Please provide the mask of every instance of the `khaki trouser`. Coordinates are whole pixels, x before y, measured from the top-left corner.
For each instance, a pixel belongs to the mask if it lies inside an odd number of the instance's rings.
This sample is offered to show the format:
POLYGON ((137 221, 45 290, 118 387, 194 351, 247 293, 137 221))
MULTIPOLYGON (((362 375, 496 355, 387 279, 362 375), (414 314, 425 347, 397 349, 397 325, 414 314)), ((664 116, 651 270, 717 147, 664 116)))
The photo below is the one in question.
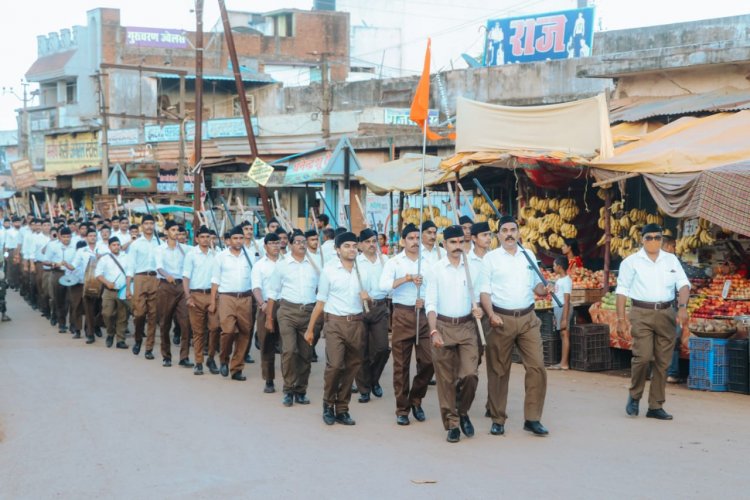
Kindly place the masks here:
POLYGON ((364 326, 362 320, 352 321, 336 318, 326 315, 324 326, 326 361, 326 365, 324 373, 324 404, 334 406, 336 414, 348 412, 352 386, 355 376, 359 370, 362 363, 364 337, 364 326))
POLYGON ((156 295, 159 313, 161 341, 161 354, 164 359, 171 359, 171 345, 170 332, 173 320, 174 318, 180 327, 181 342, 180 340, 180 360, 188 358, 190 349, 187 304, 181 280, 171 284, 165 280, 160 280, 158 286, 156 295))
POLYGON ((675 341, 676 311, 672 308, 654 310, 632 307, 629 317, 631 324, 631 332, 633 340, 632 349, 631 381, 630 394, 633 399, 640 400, 643 394, 650 364, 654 361, 651 373, 651 382, 649 392, 649 409, 661 409, 666 397, 666 374, 670 364, 675 341))
POLYGON ((532 421, 539 421, 542 414, 546 392, 547 375, 543 360, 543 350, 540 329, 541 321, 533 311, 519 317, 500 314, 504 325, 491 329, 486 335, 487 344, 485 349, 488 381, 489 410, 493 423, 504 424, 507 418, 506 412, 512 348, 514 344, 518 347, 526 373, 525 382, 524 419, 532 421))
POLYGON ((281 300, 278 307, 278 326, 282 344, 281 366, 284 383, 283 392, 305 394, 307 389, 311 367, 312 346, 303 338, 310 320, 313 305, 300 305, 281 300))
POLYGON ((21 271, 19 268, 19 281, 20 291, 29 301, 34 306, 40 307, 36 283, 37 282, 36 275, 35 263, 31 261, 25 261, 29 267, 28 269, 21 271))
POLYGON ((54 270, 50 274, 50 288, 53 293, 57 322, 60 328, 67 326, 67 321, 69 306, 69 296, 68 298, 69 287, 59 284, 59 279, 64 275, 63 271, 54 270))
POLYGON ((100 302, 100 297, 89 296, 84 294, 82 301, 83 301, 83 307, 85 318, 85 335, 88 337, 93 337, 97 323, 97 318, 100 312, 99 306, 100 302))
POLYGON ((56 271, 50 270, 45 270, 43 276, 45 290, 48 302, 49 302, 49 307, 51 318, 57 319, 57 309, 55 289, 54 283, 58 275, 56 271))
POLYGON ((47 315, 51 315, 49 298, 47 292, 45 273, 41 263, 32 263, 35 267, 35 272, 34 277, 35 281, 34 285, 36 288, 37 305, 42 314, 47 315))
POLYGON ((408 415, 411 405, 419 405, 426 394, 429 382, 434 374, 429 336, 429 329, 424 309, 419 310, 420 318, 419 340, 415 347, 416 333, 416 311, 412 308, 402 308, 394 305, 392 321, 392 348, 394 393, 396 398, 396 415, 408 415), (410 386, 410 367, 412 350, 415 350, 416 363, 417 371, 410 386))
POLYGON ((134 283, 133 298, 133 311, 136 343, 141 343, 144 335, 144 330, 147 322, 146 343, 146 351, 152 351, 155 343, 156 325, 157 299, 156 294, 158 287, 158 278, 155 276, 143 275, 135 275, 133 279, 134 283))
POLYGON ((82 317, 84 309, 83 306, 83 284, 79 284, 69 287, 69 322, 72 330, 80 332, 82 328, 82 317))
POLYGON ((265 327, 266 313, 259 308, 257 310, 256 332, 261 353, 261 366, 262 378, 267 382, 275 380, 275 366, 276 344, 279 339, 278 312, 279 308, 274 307, 274 330, 269 332, 265 327))
POLYGON ((229 364, 229 370, 232 375, 242 371, 244 367, 244 356, 252 329, 252 300, 251 296, 240 297, 230 294, 219 293, 218 313, 221 330, 221 345, 220 360, 221 364, 229 364))
POLYGON ((472 320, 456 325, 438 320, 436 329, 440 332, 445 346, 439 347, 432 346, 432 358, 436 377, 438 397, 443 425, 446 430, 459 427, 459 416, 466 416, 473 402, 478 384, 478 367, 479 355, 476 322, 472 320), (458 386, 460 386, 460 393, 458 402, 456 395, 458 386))
POLYGON ((208 354, 209 358, 213 358, 219 349, 219 336, 220 328, 219 324, 218 307, 212 314, 207 310, 211 302, 211 294, 203 292, 191 291, 190 296, 193 302, 192 306, 188 307, 188 313, 191 327, 193 334, 193 347, 196 364, 202 364, 204 361, 204 347, 206 332, 208 332, 208 354))
POLYGON ((104 319, 108 336, 116 336, 118 342, 125 342, 125 331, 127 323, 127 305, 125 301, 118 298, 116 290, 104 289, 102 293, 102 315, 104 319))
POLYGON ((11 249, 8 251, 9 255, 6 260, 8 272, 8 283, 11 288, 20 288, 21 272, 21 262, 16 263, 15 260, 16 255, 19 255, 17 248, 15 249, 11 249))
POLYGON ((388 333, 389 325, 389 309, 387 304, 384 300, 379 304, 370 306, 370 312, 364 316, 364 344, 362 365, 356 377, 356 383, 360 393, 369 393, 374 385, 380 383, 380 378, 390 356, 388 333))

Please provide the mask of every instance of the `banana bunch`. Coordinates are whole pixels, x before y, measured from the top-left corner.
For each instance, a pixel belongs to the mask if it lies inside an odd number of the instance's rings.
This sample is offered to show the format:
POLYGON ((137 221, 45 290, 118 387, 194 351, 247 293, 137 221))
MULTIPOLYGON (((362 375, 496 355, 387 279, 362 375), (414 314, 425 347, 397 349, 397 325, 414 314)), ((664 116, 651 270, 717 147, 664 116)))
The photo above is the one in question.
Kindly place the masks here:
MULTIPOLYGON (((474 196, 472 203, 472 208, 475 213, 475 222, 484 222, 491 218, 493 218, 495 213, 494 209, 482 196, 474 196)), ((493 200, 493 204, 498 210, 502 210, 502 204, 498 199, 493 200)))
POLYGON ((702 247, 711 245, 715 243, 715 239, 710 232, 711 227, 711 223, 704 219, 699 219, 699 223, 696 232, 692 235, 683 237, 676 240, 676 253, 679 255, 689 252, 702 247))
POLYGON ((577 229, 574 225, 567 223, 563 223, 560 227, 560 235, 564 238, 576 238, 577 234, 577 229))
POLYGON ((563 220, 568 222, 573 220, 577 217, 580 212, 580 210, 573 199, 569 198, 559 200, 559 206, 558 211, 560 216, 563 220))
POLYGON ((547 242, 552 248, 561 249, 563 244, 564 244, 564 238, 558 235, 553 233, 548 236, 546 240, 547 240, 547 242))
POLYGON ((570 222, 577 217, 580 212, 575 200, 571 198, 554 199, 542 198, 532 195, 528 200, 527 205, 520 210, 519 215, 524 222, 519 232, 525 244, 530 245, 548 250, 561 248, 565 238, 576 238, 578 229, 570 222))
POLYGON ((533 195, 529 200, 529 206, 541 212, 545 213, 551 210, 557 210, 557 208, 552 208, 552 205, 559 206, 559 202, 554 199, 540 198, 533 195))
POLYGON ((610 190, 611 185, 607 185, 609 186, 603 187, 598 189, 596 193, 597 197, 604 201, 605 199, 606 201, 606 192, 609 188, 610 190))

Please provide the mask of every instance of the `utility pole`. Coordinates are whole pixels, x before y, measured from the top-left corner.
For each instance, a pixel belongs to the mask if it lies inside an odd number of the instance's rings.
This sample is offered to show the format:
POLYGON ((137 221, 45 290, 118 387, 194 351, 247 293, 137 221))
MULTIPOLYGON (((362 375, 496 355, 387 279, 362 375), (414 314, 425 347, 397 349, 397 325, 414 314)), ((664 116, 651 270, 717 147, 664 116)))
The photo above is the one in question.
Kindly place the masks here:
POLYGON ((102 174, 101 193, 104 195, 108 194, 109 161, 108 154, 108 115, 107 98, 105 95, 105 84, 101 71, 97 71, 96 75, 97 77, 99 97, 100 113, 102 121, 101 131, 102 157, 102 174))
MULTIPOLYGON (((196 41, 195 39, 196 48, 195 108, 194 166, 200 164, 202 156, 202 121, 203 99, 203 12, 204 0, 196 0, 196 41)), ((197 228, 201 225, 199 215, 201 204, 203 177, 202 168, 194 169, 193 232, 195 236, 197 228)), ((184 100, 181 106, 184 107, 184 100)), ((221 234, 218 238, 222 238, 221 234)))
POLYGON ((186 128, 187 115, 185 107, 185 76, 181 74, 179 82, 180 116, 179 141, 179 157, 177 187, 177 194, 181 196, 184 195, 184 183, 186 160, 185 150, 186 134, 185 128, 186 128))
POLYGON ((328 53, 321 53, 321 75, 322 97, 322 137, 325 139, 330 137, 330 113, 331 109, 330 102, 330 94, 328 74, 328 53))

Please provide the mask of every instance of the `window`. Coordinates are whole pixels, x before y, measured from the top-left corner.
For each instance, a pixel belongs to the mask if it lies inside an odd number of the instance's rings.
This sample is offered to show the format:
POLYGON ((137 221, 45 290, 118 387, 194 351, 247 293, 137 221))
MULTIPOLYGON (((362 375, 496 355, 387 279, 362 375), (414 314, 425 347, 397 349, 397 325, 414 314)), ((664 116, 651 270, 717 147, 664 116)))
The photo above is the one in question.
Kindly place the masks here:
POLYGON ((75 80, 70 82, 66 82, 66 104, 72 104, 77 102, 77 84, 75 80))
POLYGON ((274 17, 275 23, 275 35, 281 37, 294 37, 293 14, 291 13, 286 13, 284 14, 280 14, 274 17))
MULTIPOLYGON (((241 107, 239 96, 235 96, 233 99, 233 116, 237 117, 242 116, 242 112, 241 107)), ((246 93, 246 98, 250 115, 255 116, 255 99, 253 94, 246 93)))

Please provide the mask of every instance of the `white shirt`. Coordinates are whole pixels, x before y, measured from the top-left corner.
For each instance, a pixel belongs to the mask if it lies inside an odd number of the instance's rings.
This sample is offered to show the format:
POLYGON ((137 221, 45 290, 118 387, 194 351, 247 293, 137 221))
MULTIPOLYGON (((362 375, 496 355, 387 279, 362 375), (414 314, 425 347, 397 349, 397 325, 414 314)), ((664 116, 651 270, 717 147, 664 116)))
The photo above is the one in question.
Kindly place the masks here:
POLYGON ((321 245, 320 250, 323 254, 324 260, 327 264, 331 260, 338 257, 335 247, 335 240, 327 240, 321 245))
POLYGON ((518 246, 514 255, 510 255, 502 246, 485 255, 483 260, 481 273, 483 278, 480 288, 481 293, 487 293, 491 295, 492 302, 495 306, 506 309, 522 309, 534 304, 535 296, 533 290, 540 280, 534 269, 536 260, 534 254, 528 250, 524 250, 534 264, 530 265, 518 246))
MULTIPOLYGON (((430 268, 429 275, 426 281, 427 285, 425 301, 425 313, 434 312, 446 316, 455 318, 470 315, 472 307, 472 299, 469 292, 463 260, 462 256, 457 267, 453 266, 446 255, 430 268)), ((479 303, 479 277, 480 267, 467 259, 474 290, 473 301, 479 303)))
POLYGON ((238 293, 250 291, 252 289, 251 268, 241 249, 237 256, 233 255, 228 247, 215 257, 211 282, 218 285, 218 292, 223 293, 238 293))
POLYGON ((268 294, 271 284, 271 278, 278 264, 281 260, 280 258, 274 262, 267 256, 260 259, 253 267, 252 272, 252 281, 255 289, 260 289, 263 299, 268 301, 268 294))
POLYGON ((204 253, 198 246, 196 248, 188 252, 183 265, 183 272, 182 277, 190 279, 190 289, 206 290, 211 288, 211 283, 216 256, 218 252, 210 248, 204 253))
POLYGON ((21 254, 23 259, 28 260, 35 260, 36 256, 37 248, 39 241, 38 236, 43 233, 35 233, 31 231, 27 231, 24 235, 19 232, 18 241, 21 245, 21 254))
MULTIPOLYGON (((75 246, 70 242, 67 246, 63 246, 61 240, 57 240, 50 244, 47 251, 48 255, 47 258, 49 262, 60 265, 64 262, 72 265, 76 254, 75 246)), ((67 275, 74 273, 63 265, 60 269, 65 271, 66 276, 67 275)))
MULTIPOLYGON (((564 305, 565 301, 565 294, 572 294, 573 283, 570 277, 566 275, 566 276, 558 278, 556 282, 555 281, 554 295, 559 299, 560 303, 564 305)), ((553 301, 553 312, 559 329, 562 325, 561 321, 562 317, 563 308, 558 306, 556 302, 553 301)), ((569 307, 569 316, 572 317, 573 309, 571 304, 569 307)), ((570 320, 568 317, 568 323, 570 320)))
POLYGON ((38 262, 43 262, 47 261, 46 254, 47 248, 49 244, 52 240, 50 236, 40 232, 36 234, 34 239, 37 245, 34 248, 33 259, 38 262))
POLYGON ((113 234, 113 236, 115 236, 119 239, 121 246, 125 246, 124 245, 132 240, 129 230, 124 231, 126 232, 118 231, 113 234))
MULTIPOLYGON (((392 292, 392 297, 393 303, 410 306, 415 306, 417 297, 417 286, 412 282, 405 283, 394 289, 393 284, 395 280, 403 277, 407 274, 414 275, 418 275, 418 263, 419 259, 411 260, 403 250, 387 262, 384 267, 380 280, 380 289, 386 292, 392 292)), ((423 255, 422 260, 421 273, 424 277, 429 269, 429 265, 423 255)), ((420 290, 420 297, 424 298, 426 279, 420 290)))
POLYGON ((90 249, 88 245, 84 247, 76 250, 75 257, 71 263, 75 268, 74 274, 78 280, 78 283, 83 283, 86 270, 92 259, 96 262, 96 254, 94 250, 90 249))
MULTIPOLYGON (((342 261, 338 259, 327 264, 322 272, 316 299, 325 303, 323 312, 339 316, 355 315, 363 312, 363 305, 359 295, 360 287, 356 270, 353 265, 351 272, 344 268, 342 261)), ((366 279, 366 274, 360 267, 360 276, 364 283, 366 279)))
POLYGON ((310 263, 309 257, 305 256, 301 262, 290 255, 288 258, 280 261, 271 277, 268 294, 268 298, 276 301, 283 299, 289 302, 297 304, 313 304, 316 300, 316 290, 319 279, 319 275, 310 263))
POLYGON ((376 254, 375 262, 371 262, 364 254, 360 254, 357 258, 358 265, 361 272, 367 275, 362 277, 362 283, 371 299, 380 300, 386 298, 388 292, 380 287, 380 279, 382 275, 385 264, 388 260, 384 255, 382 265, 380 259, 376 254))
POLYGON ((102 241, 98 241, 95 248, 97 255, 104 255, 108 253, 110 253, 109 246, 108 242, 102 241))
POLYGON ((116 256, 110 253, 102 256, 98 261, 96 266, 95 273, 96 277, 102 276, 108 281, 114 283, 114 288, 117 290, 125 286, 126 282, 126 274, 129 273, 129 264, 130 262, 127 255, 121 252, 116 256), (119 266, 116 264, 115 259, 119 262, 123 269, 121 270, 119 266))
POLYGON ((255 240, 255 244, 256 244, 258 249, 257 252, 258 253, 260 258, 265 257, 264 238, 260 238, 255 240))
POLYGON ((145 236, 141 236, 130 245, 128 254, 130 255, 133 264, 131 267, 132 272, 131 276, 143 272, 156 272, 156 255, 157 249, 160 245, 155 235, 152 235, 150 242, 145 236))
MULTIPOLYGON (((184 248, 180 243, 176 243, 174 248, 170 248, 169 243, 165 242, 156 249, 156 269, 165 271, 168 275, 175 279, 181 279, 183 275, 183 266, 186 255, 189 250, 184 248)), ((166 277, 158 270, 158 278, 165 281, 166 277)))
POLYGON ((435 263, 444 257, 446 254, 445 250, 440 248, 437 243, 433 246, 432 250, 428 250, 423 244, 422 247, 422 255, 425 260, 431 264, 435 263))
POLYGON ((690 283, 679 261, 675 255, 660 250, 655 262, 650 259, 643 248, 623 260, 619 269, 616 294, 625 296, 635 300, 650 302, 666 302, 674 300, 676 292, 684 286, 690 287, 690 283))
POLYGON ((5 231, 5 244, 6 248, 15 250, 17 247, 20 239, 19 236, 19 231, 15 227, 11 226, 10 228, 5 231))

